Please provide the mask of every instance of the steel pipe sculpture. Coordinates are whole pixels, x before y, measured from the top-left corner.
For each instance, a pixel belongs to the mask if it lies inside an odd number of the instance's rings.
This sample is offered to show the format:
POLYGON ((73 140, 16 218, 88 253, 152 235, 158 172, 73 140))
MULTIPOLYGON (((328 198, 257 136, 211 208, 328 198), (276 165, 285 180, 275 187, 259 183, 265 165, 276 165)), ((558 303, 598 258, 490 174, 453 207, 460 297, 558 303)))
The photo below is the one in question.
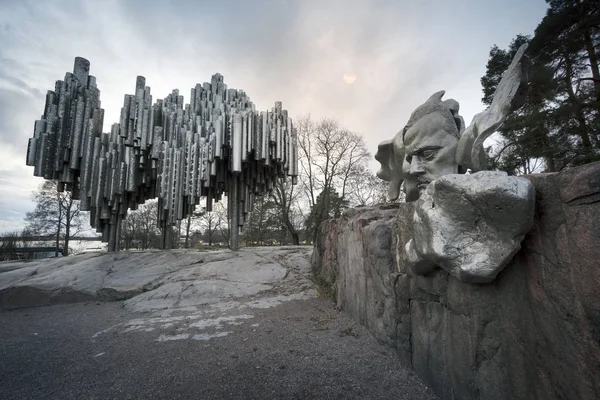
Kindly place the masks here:
POLYGON ((43 115, 35 124, 33 137, 28 140, 27 165, 34 167, 34 175, 59 181, 59 191, 68 190, 81 202, 81 210, 90 211, 90 223, 108 244, 108 251, 119 251, 120 223, 126 217, 128 209, 135 209, 149 199, 158 198, 159 209, 158 222, 163 234, 163 248, 170 248, 172 226, 191 215, 202 197, 206 197, 206 210, 211 211, 213 201, 219 201, 225 193, 229 199, 228 210, 231 227, 231 248, 238 249, 237 236, 253 206, 254 198, 271 190, 276 180, 291 176, 293 185, 297 179, 297 135, 287 111, 277 101, 271 111, 256 112, 254 105, 243 91, 227 88, 220 74, 212 75, 211 83, 197 84, 191 91, 190 102, 186 105, 177 88, 165 98, 154 103, 144 77, 137 76, 135 95, 125 95, 119 123, 114 123, 109 133, 102 133, 104 111, 101 107, 99 90, 94 76, 89 75, 90 61, 76 57, 73 73, 67 72, 64 81, 57 80, 54 91, 48 91, 43 115))

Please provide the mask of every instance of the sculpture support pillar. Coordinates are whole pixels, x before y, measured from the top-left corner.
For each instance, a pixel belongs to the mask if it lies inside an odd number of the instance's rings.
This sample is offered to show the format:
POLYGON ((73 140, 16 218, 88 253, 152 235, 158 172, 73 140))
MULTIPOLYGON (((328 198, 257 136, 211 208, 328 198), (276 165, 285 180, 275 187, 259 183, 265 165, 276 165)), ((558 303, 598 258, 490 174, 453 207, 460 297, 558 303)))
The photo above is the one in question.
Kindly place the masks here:
POLYGON ((163 220, 162 222, 161 220, 161 231, 162 235, 161 242, 161 248, 164 249, 171 249, 172 247, 172 228, 170 224, 169 224, 167 220, 163 220))
POLYGON ((120 235, 122 216, 118 214, 111 215, 111 220, 109 228, 108 251, 119 251, 120 247, 120 235))
POLYGON ((114 251, 120 251, 120 241, 121 233, 122 221, 123 217, 121 214, 117 214, 117 222, 115 228, 115 247, 114 251))
POLYGON ((230 249, 235 251, 239 249, 239 241, 238 243, 239 235, 239 191, 239 174, 234 174, 231 181, 230 196, 229 203, 230 201, 230 207, 228 207, 230 214, 230 249))

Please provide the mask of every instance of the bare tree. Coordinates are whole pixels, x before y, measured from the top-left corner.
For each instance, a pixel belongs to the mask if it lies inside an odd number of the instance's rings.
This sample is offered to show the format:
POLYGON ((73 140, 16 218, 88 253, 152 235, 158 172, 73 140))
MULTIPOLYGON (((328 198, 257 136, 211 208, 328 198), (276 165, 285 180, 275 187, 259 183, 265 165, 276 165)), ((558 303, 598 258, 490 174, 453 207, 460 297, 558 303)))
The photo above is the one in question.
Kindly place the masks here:
POLYGON ((156 200, 151 200, 139 206, 137 210, 130 211, 127 216, 122 222, 121 229, 121 234, 122 248, 127 249, 135 248, 140 249, 156 248, 159 244, 160 232, 158 228, 158 204, 156 200))
MULTIPOLYGON (((276 208, 278 219, 283 231, 289 233, 293 245, 299 245, 299 231, 301 227, 301 223, 299 227, 296 218, 300 213, 297 200, 299 191, 295 190, 295 186, 290 183, 292 182, 280 180, 275 185, 273 190, 270 195, 270 199, 274 204, 276 208)), ((285 242, 285 237, 280 241, 285 242)))
POLYGON ((20 232, 16 231, 6 232, 0 234, 3 240, 0 243, 0 261, 11 260, 15 260, 20 258, 20 254, 18 253, 20 232))
POLYGON ((15 231, 0 233, 0 261, 6 260, 29 259, 35 259, 43 257, 42 253, 27 250, 32 247, 32 237, 36 235, 27 229, 23 229, 21 232, 15 231))
MULTIPOLYGON (((348 190, 351 181, 361 169, 369 161, 370 155, 363 137, 340 127, 336 121, 329 119, 324 119, 316 123, 308 116, 299 120, 297 124, 298 136, 299 158, 302 188, 309 203, 314 222, 311 226, 316 226, 327 218, 330 212, 330 193, 338 193, 341 201, 347 201, 348 190), (321 199, 317 203, 317 196, 322 195, 321 199), (318 206, 320 210, 313 211, 318 206)), ((316 229, 311 233, 314 239, 317 233, 316 229)))
POLYGON ((208 238, 209 246, 212 246, 213 242, 216 237, 216 233, 220 233, 223 238, 229 246, 229 240, 227 224, 227 211, 224 205, 224 201, 213 203, 212 211, 208 212, 205 208, 196 213, 198 226, 204 231, 204 236, 208 238))
POLYGON ((299 182, 307 197, 310 208, 314 207, 316 203, 317 190, 316 185, 316 171, 313 171, 313 163, 309 160, 312 160, 314 152, 311 138, 316 130, 316 125, 309 115, 298 120, 296 126, 298 134, 299 167, 300 171, 300 180, 299 182))
POLYGON ((59 191, 59 187, 56 181, 44 181, 37 191, 33 192, 33 199, 36 204, 34 211, 27 213, 25 219, 27 223, 26 229, 30 232, 38 236, 54 236, 56 244, 55 256, 58 256, 61 238, 64 244, 63 254, 68 256, 69 248, 69 240, 83 229, 83 219, 79 201, 73 199, 71 192, 65 191, 59 191))
POLYGON ((266 196, 256 196, 253 209, 248 218, 244 226, 242 236, 247 246, 253 244, 264 245, 268 239, 272 239, 269 234, 273 227, 273 222, 271 219, 271 209, 274 203, 266 196))
POLYGON ((381 180, 370 170, 366 167, 361 165, 357 167, 357 169, 351 176, 348 181, 348 185, 347 198, 349 201, 350 206, 373 206, 379 204, 384 204, 388 202, 388 198, 387 194, 388 190, 388 182, 381 180))

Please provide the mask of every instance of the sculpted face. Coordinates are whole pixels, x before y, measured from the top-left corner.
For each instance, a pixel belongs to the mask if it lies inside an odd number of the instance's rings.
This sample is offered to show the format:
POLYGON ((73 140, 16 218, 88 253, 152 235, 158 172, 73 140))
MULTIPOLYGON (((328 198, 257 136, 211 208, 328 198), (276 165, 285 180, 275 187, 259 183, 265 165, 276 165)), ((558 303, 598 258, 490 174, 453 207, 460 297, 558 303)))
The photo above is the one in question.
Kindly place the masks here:
POLYGON ((404 190, 406 194, 406 201, 413 201, 418 199, 432 181, 444 175, 458 173, 458 166, 455 157, 458 142, 458 138, 444 129, 446 122, 444 117, 437 111, 421 118, 404 133, 404 141, 405 155, 402 167, 404 178, 404 190))

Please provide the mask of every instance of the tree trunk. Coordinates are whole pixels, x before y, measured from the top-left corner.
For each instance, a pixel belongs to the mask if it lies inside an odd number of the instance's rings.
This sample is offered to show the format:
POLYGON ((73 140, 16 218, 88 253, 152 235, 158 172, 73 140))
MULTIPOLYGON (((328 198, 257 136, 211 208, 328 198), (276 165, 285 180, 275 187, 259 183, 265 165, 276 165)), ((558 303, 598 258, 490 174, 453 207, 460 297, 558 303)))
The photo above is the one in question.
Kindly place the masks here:
POLYGON ((56 238, 55 257, 58 257, 60 242, 61 223, 62 219, 62 205, 60 201, 60 195, 57 191, 58 214, 57 229, 56 238))
POLYGON ((191 217, 190 215, 187 219, 186 231, 185 238, 185 248, 187 249, 189 246, 189 236, 191 221, 191 217))
MULTIPOLYGON (((596 96, 596 100, 598 103, 597 107, 600 107, 600 71, 598 61, 598 57, 595 51, 594 45, 589 29, 585 29, 583 33, 583 38, 590 63, 590 67, 592 75, 595 92, 596 96)), ((578 0, 579 10, 582 20, 588 11, 583 8, 580 0, 578 0)))
POLYGON ((212 216, 211 216, 208 221, 208 230, 209 242, 209 246, 212 246, 212 238, 213 234, 212 227, 212 222, 210 218, 212 218, 212 216))
POLYGON ((72 207, 68 206, 70 207, 66 210, 65 221, 65 234, 64 245, 63 254, 64 256, 68 256, 69 252, 70 230, 71 226, 70 209, 72 207))
POLYGON ((56 237, 55 253, 55 257, 58 257, 58 255, 60 247, 60 224, 58 224, 57 232, 56 237))
POLYGON ((289 219, 289 214, 284 215, 284 228, 290 233, 292 240, 292 244, 295 245, 299 245, 299 235, 294 228, 290 220, 289 219))
POLYGON ((543 158, 545 159, 546 167, 545 172, 556 172, 555 164, 554 161, 553 157, 548 157, 550 156, 543 158))
POLYGON ((597 55, 596 55, 594 47, 589 31, 584 32, 584 39, 590 62, 590 67, 591 69, 596 96, 596 100, 600 103, 600 73, 597 55))
MULTIPOLYGON (((230 231, 226 232, 221 229, 220 228, 221 235, 225 241, 227 247, 230 247, 230 231)), ((215 230, 217 229, 216 227, 215 230)))
POLYGON ((583 112, 583 107, 581 103, 574 93, 572 85, 572 64, 568 54, 565 57, 566 74, 565 72, 565 84, 570 101, 573 103, 575 112, 575 118, 578 122, 579 126, 579 134, 582 140, 582 143, 585 153, 586 162, 589 158, 593 150, 589 134, 585 116, 583 112))

